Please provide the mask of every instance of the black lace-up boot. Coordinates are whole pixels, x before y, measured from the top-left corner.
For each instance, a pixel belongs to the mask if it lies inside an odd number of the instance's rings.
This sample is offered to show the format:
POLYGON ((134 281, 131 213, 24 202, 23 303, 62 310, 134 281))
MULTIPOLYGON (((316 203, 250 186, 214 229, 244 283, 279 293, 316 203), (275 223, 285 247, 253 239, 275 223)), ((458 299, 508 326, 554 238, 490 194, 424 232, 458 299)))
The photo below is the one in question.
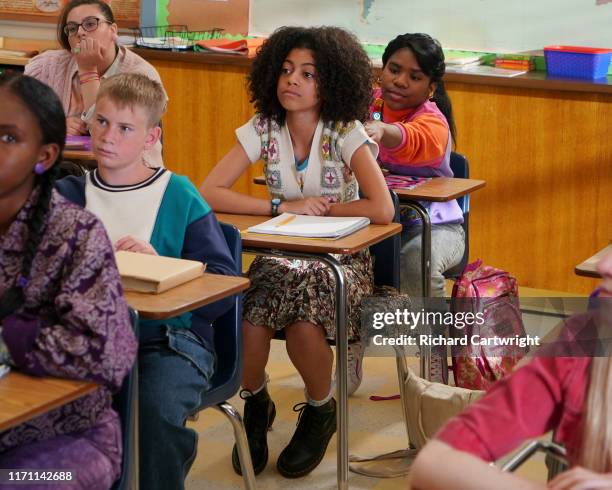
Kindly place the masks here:
MULTIPOLYGON (((259 474, 266 466, 268 458, 267 432, 271 427, 276 414, 275 406, 269 395, 267 388, 264 388, 254 395, 247 390, 241 390, 240 395, 245 401, 244 410, 244 424, 255 475, 259 474)), ((234 445, 232 456, 232 465, 236 473, 240 475, 242 474, 238 452, 236 445, 234 445)))
POLYGON ((306 475, 319 465, 325 453, 330 440, 336 429, 336 401, 332 398, 322 406, 316 407, 306 403, 301 403, 294 406, 294 411, 299 412, 297 428, 289 444, 281 453, 277 462, 277 470, 284 476, 288 478, 296 478, 306 475))

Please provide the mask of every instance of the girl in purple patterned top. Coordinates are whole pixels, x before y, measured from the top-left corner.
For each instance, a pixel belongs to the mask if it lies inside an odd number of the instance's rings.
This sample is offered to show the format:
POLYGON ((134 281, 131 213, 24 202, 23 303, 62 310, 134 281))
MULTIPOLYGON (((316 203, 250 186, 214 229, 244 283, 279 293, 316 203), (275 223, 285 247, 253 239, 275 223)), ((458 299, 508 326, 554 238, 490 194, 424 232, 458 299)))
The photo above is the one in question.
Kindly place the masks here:
MULTIPOLYGON (((94 381, 101 387, 89 395, 0 433, 0 469, 71 470, 77 482, 44 485, 49 489, 109 489, 121 471, 121 436, 119 419, 111 407, 111 393, 119 389, 135 358, 136 345, 111 246, 101 223, 94 215, 68 202, 53 190, 66 133, 65 118, 60 101, 49 87, 27 76, 0 77, 0 237, 0 363, 8 363, 25 373, 94 381)), ((28 488, 27 484, 16 487, 22 490, 28 488)))

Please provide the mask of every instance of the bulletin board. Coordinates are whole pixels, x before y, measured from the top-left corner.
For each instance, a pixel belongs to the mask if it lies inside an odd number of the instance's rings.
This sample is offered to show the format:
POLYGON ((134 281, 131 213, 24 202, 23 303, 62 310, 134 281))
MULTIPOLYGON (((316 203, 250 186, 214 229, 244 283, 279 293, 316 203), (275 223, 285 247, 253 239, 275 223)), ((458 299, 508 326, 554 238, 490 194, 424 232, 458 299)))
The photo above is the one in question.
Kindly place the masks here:
POLYGON ((249 0, 157 0, 156 25, 187 25, 190 30, 195 31, 222 28, 226 33, 247 35, 249 23, 249 0))
MULTIPOLYGON (((0 0, 0 19, 15 20, 30 22, 41 22, 56 23, 60 12, 67 0, 0 0)), ((106 1, 111 5, 115 18, 120 26, 125 27, 138 26, 140 14, 140 0, 110 0, 106 1)))

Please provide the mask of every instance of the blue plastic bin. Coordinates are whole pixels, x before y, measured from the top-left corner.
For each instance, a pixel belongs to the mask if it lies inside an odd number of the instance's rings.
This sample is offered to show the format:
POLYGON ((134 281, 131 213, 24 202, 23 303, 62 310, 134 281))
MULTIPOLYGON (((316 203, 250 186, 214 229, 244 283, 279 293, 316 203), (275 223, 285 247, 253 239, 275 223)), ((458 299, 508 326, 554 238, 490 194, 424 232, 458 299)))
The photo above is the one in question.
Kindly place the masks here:
POLYGON ((607 76, 608 70, 612 56, 612 49, 571 46, 546 46, 544 50, 547 72, 549 76, 569 77, 591 79, 603 78, 607 76))

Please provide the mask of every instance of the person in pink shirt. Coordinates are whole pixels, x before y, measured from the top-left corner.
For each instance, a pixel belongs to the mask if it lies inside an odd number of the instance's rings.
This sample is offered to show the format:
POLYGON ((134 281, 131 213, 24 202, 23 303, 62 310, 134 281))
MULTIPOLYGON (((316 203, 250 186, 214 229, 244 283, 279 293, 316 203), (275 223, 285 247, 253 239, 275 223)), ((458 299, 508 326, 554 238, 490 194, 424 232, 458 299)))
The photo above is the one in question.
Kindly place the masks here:
MULTIPOLYGON (((412 468, 411 489, 436 489, 440 488, 467 489, 541 489, 568 490, 612 488, 612 419, 609 415, 609 407, 612 403, 612 358, 608 355, 604 357, 535 357, 531 362, 495 384, 485 396, 458 416, 450 420, 422 450, 412 468), (539 436, 551 430, 555 430, 555 439, 566 447, 571 469, 558 475, 545 486, 510 473, 502 473, 499 469, 488 464, 511 452, 527 439, 539 436), (444 471, 439 471, 439 462, 444 460, 444 471)), ((596 313, 601 320, 598 328, 602 334, 602 325, 609 325, 612 318, 610 311, 612 296, 612 252, 599 261, 598 268, 603 280, 598 292, 599 303, 596 313)))
MULTIPOLYGON (((445 72, 444 54, 439 43, 428 34, 400 34, 388 44, 382 57, 383 67, 380 78, 380 86, 374 89, 373 102, 370 108, 370 120, 366 125, 366 131, 379 145, 379 163, 391 173, 421 177, 454 176, 450 166, 450 156, 455 138, 455 128, 450 100, 445 90, 442 79, 445 72)), ((444 272, 459 263, 464 253, 465 241, 462 212, 457 202, 453 200, 445 203, 422 202, 430 217, 432 225, 431 265, 432 281, 432 297, 445 297, 444 272)), ((410 216, 402 216, 403 225, 401 259, 401 290, 413 297, 422 296, 421 285, 421 264, 420 255, 422 224, 410 216)))
MULTIPOLYGON (((450 166, 450 156, 456 134, 451 104, 442 80, 445 72, 444 53, 438 41, 425 34, 400 34, 388 44, 382 56, 383 65, 379 86, 374 89, 365 131, 379 146, 378 160, 381 166, 392 173, 419 177, 454 176, 450 166)), ((431 297, 446 297, 444 272, 461 262, 465 249, 465 234, 462 226, 463 213, 456 200, 446 202, 420 202, 428 213, 432 224, 431 237, 431 297)), ((404 226, 401 237, 400 280, 402 292, 414 298, 423 297, 421 273, 421 245, 422 223, 416 217, 402 210, 401 221, 404 226)), ((349 394, 355 393, 361 382, 364 347, 360 341, 349 345, 349 394)), ((433 353, 432 379, 441 381, 443 356, 433 353)))

